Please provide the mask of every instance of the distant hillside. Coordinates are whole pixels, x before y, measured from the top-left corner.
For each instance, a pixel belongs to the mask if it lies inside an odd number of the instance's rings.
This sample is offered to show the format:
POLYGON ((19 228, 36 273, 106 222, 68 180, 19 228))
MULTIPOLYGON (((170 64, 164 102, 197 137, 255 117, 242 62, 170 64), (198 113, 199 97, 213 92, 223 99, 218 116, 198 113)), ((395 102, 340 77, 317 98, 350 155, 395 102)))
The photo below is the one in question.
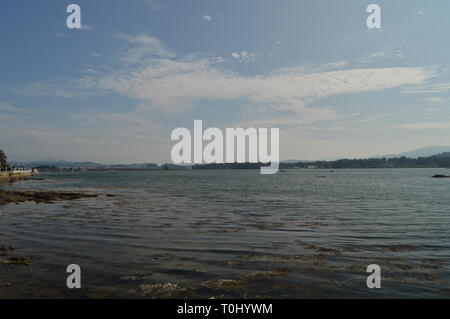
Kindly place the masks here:
POLYGON ((306 162, 308 161, 300 160, 282 160, 284 161, 280 161, 280 163, 285 163, 289 164, 293 163, 306 162))
MULTIPOLYGON (((375 159, 382 158, 396 158, 405 157, 412 158, 427 157, 444 153, 450 152, 450 146, 440 145, 442 146, 431 146, 413 150, 400 153, 396 154, 381 155, 370 157, 375 159)), ((312 162, 312 160, 284 160, 279 162, 282 163, 292 164, 296 163, 307 163, 312 162)), ((317 159, 313 161, 333 161, 335 159, 325 159, 319 160, 317 159)))
POLYGON ((158 165, 153 163, 147 163, 125 164, 104 164, 93 162, 74 162, 62 160, 49 159, 45 160, 26 162, 21 162, 13 161, 9 164, 16 166, 23 166, 32 168, 39 167, 46 167, 69 168, 149 168, 158 167, 158 165))
POLYGON ((26 162, 22 162, 12 161, 11 164, 17 166, 22 165, 26 167, 52 166, 57 167, 66 167, 75 168, 82 167, 80 168, 91 167, 101 166, 103 165, 98 163, 92 162, 73 162, 62 160, 49 159, 47 160, 42 160, 26 162))
POLYGON ((387 157, 363 159, 344 159, 333 161, 317 161, 306 163, 303 162, 299 163, 281 163, 280 168, 312 167, 329 169, 352 168, 450 168, 450 152, 446 152, 435 155, 424 157, 411 158, 403 156, 397 157, 387 157))
POLYGON ((380 156, 376 156, 375 158, 381 158, 385 157, 386 158, 405 157, 412 158, 427 157, 443 153, 450 152, 450 146, 428 146, 430 147, 426 147, 419 149, 413 150, 397 154, 393 154, 380 156))
MULTIPOLYGON (((333 161, 314 161, 310 162, 284 163, 279 164, 279 169, 304 168, 337 169, 346 169, 383 168, 450 168, 450 152, 440 154, 427 157, 411 158, 404 157, 386 158, 352 159, 344 159, 333 161)), ((256 163, 216 163, 212 164, 195 165, 192 169, 259 169, 262 165, 266 165, 268 164, 256 163)))

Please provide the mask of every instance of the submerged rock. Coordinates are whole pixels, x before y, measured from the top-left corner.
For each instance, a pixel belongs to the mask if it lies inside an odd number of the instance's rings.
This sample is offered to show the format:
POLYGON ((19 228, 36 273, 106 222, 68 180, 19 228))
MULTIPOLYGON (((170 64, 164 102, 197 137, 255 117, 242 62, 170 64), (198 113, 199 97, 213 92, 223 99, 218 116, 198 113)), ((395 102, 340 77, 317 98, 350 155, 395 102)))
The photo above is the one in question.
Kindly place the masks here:
POLYGON ((28 266, 30 261, 27 257, 12 257, 8 259, 3 261, 4 264, 23 265, 24 265, 28 266))
POLYGON ((181 287, 176 284, 172 283, 162 283, 158 284, 144 284, 140 285, 138 291, 131 291, 142 297, 157 298, 179 298, 184 296, 188 291, 188 289, 181 287))

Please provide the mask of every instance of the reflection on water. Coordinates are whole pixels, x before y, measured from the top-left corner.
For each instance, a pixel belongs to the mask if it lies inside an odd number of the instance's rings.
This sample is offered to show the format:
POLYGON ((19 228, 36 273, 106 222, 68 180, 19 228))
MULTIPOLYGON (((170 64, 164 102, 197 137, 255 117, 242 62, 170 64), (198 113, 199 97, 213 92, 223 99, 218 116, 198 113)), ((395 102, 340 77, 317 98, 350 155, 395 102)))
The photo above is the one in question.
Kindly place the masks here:
POLYGON ((125 171, 111 172, 93 171, 70 175, 42 175, 43 179, 21 181, 2 188, 42 190, 73 190, 102 194, 106 196, 42 204, 31 203, 9 204, 0 208, 0 246, 14 245, 17 249, 0 252, 0 260, 22 256, 29 259, 29 266, 0 264, 0 282, 6 283, 0 290, 0 297, 129 297, 133 298, 210 297, 280 298, 319 297, 450 297, 450 196, 450 180, 430 179, 431 175, 447 172, 441 169, 394 169, 388 170, 291 170, 283 174, 262 176, 256 171, 125 171), (66 267, 71 263, 82 267, 82 289, 69 291, 66 287, 66 267), (382 268, 382 289, 371 290, 366 287, 366 267, 374 262, 382 268))

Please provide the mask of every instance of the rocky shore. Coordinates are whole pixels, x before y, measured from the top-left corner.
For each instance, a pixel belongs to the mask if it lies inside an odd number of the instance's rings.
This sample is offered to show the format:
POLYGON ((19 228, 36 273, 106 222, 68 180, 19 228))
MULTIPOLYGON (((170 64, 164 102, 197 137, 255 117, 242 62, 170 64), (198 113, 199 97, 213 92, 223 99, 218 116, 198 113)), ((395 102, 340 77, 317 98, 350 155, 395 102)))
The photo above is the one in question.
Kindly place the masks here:
MULTIPOLYGON (((29 201, 33 201, 37 203, 49 203, 54 201, 63 200, 71 200, 83 198, 93 197, 97 197, 100 195, 96 194, 78 193, 73 192, 41 191, 24 191, 14 190, 10 191, 4 190, 0 190, 0 205, 4 205, 10 203, 16 203, 29 201)), ((0 182, 12 182, 19 179, 24 179, 29 178, 34 175, 30 172, 31 173, 10 173, 8 174, 4 173, 0 174, 0 182)))
POLYGON ((97 197, 100 195, 94 194, 68 192, 44 191, 0 191, 0 205, 4 205, 10 203, 15 203, 29 201, 33 201, 37 203, 41 203, 43 202, 47 203, 59 200, 71 200, 89 197, 97 197))

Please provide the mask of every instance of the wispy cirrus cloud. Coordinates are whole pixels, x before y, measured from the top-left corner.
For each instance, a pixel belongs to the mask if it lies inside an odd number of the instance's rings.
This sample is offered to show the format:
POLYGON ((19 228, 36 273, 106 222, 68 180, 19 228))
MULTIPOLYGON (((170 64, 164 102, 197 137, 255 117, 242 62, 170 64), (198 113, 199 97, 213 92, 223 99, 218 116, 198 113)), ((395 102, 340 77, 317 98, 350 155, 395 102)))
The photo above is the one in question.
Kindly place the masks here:
POLYGON ((428 94, 445 93, 450 91, 450 83, 435 83, 431 84, 429 83, 426 83, 422 84, 404 88, 403 91, 404 93, 415 94, 428 94))
POLYGON ((14 106, 13 106, 8 103, 1 101, 0 102, 0 111, 15 112, 19 111, 21 110, 14 106))
POLYGON ((400 59, 404 59, 405 57, 400 49, 395 47, 387 47, 382 50, 368 54, 359 59, 360 64, 369 64, 375 61, 382 59, 395 58, 400 59))
POLYGON ((140 0, 145 4, 153 10, 161 10, 165 8, 166 6, 166 5, 163 0, 140 0))
POLYGON ((177 55, 170 50, 156 37, 150 36, 144 34, 132 35, 122 33, 118 35, 119 38, 125 41, 129 44, 129 47, 125 48, 120 55, 119 59, 124 62, 131 63, 141 63, 143 59, 150 57, 156 57, 173 58, 177 55))
POLYGON ((93 27, 90 25, 86 24, 82 24, 81 26, 81 30, 86 31, 94 31, 94 27, 93 27))
POLYGON ((9 88, 13 93, 26 96, 49 96, 68 98, 72 98, 103 94, 100 89, 95 90, 96 84, 98 79, 91 76, 87 76, 82 78, 61 78, 39 82, 30 83, 24 86, 9 88))

